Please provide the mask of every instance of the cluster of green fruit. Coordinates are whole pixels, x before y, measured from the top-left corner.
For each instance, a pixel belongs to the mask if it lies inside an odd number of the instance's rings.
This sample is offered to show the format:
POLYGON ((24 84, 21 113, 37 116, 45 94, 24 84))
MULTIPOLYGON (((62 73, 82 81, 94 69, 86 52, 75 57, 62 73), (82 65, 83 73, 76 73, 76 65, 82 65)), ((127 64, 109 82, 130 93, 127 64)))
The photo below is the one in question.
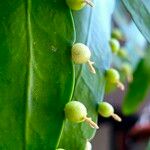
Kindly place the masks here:
MULTIPOLYGON (((97 124, 95 122, 94 123, 90 117, 87 117, 87 110, 85 106, 85 105, 78 101, 71 101, 66 104, 64 110, 66 119, 67 119, 72 122, 77 123, 85 122, 89 124, 92 128, 98 129, 99 128, 97 124)), ((77 43, 73 45, 71 50, 72 56, 72 61, 76 64, 87 64, 89 68, 90 72, 94 73, 95 75, 96 71, 93 65, 95 63, 90 60, 91 56, 91 52, 90 50, 85 44, 81 43, 77 43)), ((97 112, 102 116, 107 118, 108 117, 112 117, 116 120, 120 122, 121 120, 121 119, 118 115, 114 113, 114 109, 112 105, 106 102, 100 102, 98 105, 98 107, 97 112)), ((115 85, 123 90, 124 90, 124 86, 120 81, 120 76, 118 71, 112 68, 105 71, 105 77, 108 83, 109 82, 111 84, 117 84, 115 85)), ((88 4, 93 7, 94 5, 91 0, 66 0, 67 5, 73 10, 79 10, 83 8, 86 4, 88 4)), ((59 149, 56 150, 64 150, 59 148, 59 149)), ((114 47, 113 43, 112 46, 114 47)))
MULTIPOLYGON (((94 62, 90 61, 91 53, 88 47, 85 45, 81 43, 77 43, 73 45, 72 50, 72 59, 75 64, 82 64, 87 63, 91 72, 93 73, 97 73, 96 72, 93 66, 94 62)), ((124 86, 120 81, 120 76, 118 71, 112 68, 110 69, 109 69, 105 71, 105 75, 107 82, 108 83, 112 84, 116 84, 118 88, 119 87, 122 90, 124 90, 124 86)))
MULTIPOLYGON (((125 37, 124 39, 123 33, 117 28, 114 28, 111 34, 111 38, 109 42, 111 49, 113 54, 115 54, 121 58, 126 59, 128 58, 128 54, 124 47, 121 47, 120 45, 120 41, 124 41, 125 37)), ((131 82, 133 80, 133 76, 132 75, 133 71, 130 63, 129 62, 125 62, 121 64, 120 70, 127 78, 128 82, 131 82)))
POLYGON ((116 54, 120 57, 125 58, 128 56, 127 52, 122 46, 121 48, 120 41, 124 41, 125 37, 124 39, 123 33, 117 28, 114 28, 111 34, 111 38, 109 42, 112 52, 112 53, 116 54))
MULTIPOLYGON (((77 43, 73 45, 72 50, 72 59, 75 64, 81 64, 88 63, 89 67, 91 72, 96 73, 96 72, 93 66, 92 67, 93 62, 90 61, 91 53, 88 47, 85 45, 81 43, 77 43)), ((120 81, 120 76, 118 71, 112 68, 111 68, 105 71, 105 78, 107 82, 107 83, 112 84, 116 84, 116 86, 123 90, 124 90, 124 86, 120 81)), ((75 110, 73 111, 77 113, 73 115, 75 116, 75 115, 79 116, 79 114, 81 111, 85 113, 82 113, 83 116, 77 117, 70 117, 68 116, 70 115, 66 115, 69 120, 71 120, 75 122, 81 121, 81 117, 84 121, 87 121, 93 127, 97 128, 98 127, 91 122, 89 121, 92 119, 87 118, 86 115, 87 114, 86 111, 85 107, 82 107, 80 111, 80 108, 79 111, 77 108, 79 104, 79 102, 75 102, 77 101, 70 103, 70 106, 72 103, 75 107, 75 103, 78 105, 74 108, 75 110), (70 119, 72 118, 77 118, 74 120, 70 119)), ((104 103, 99 104, 99 111, 101 115, 107 117, 111 115, 112 116, 117 116, 112 114, 114 111, 112 106, 105 102, 102 102, 104 103), (111 112, 110 114, 107 112, 111 112), (104 108, 106 109, 103 109, 104 108)), ((68 114, 72 114, 70 112, 70 110, 68 114)))
MULTIPOLYGON (((66 118, 70 121, 76 123, 86 122, 87 123, 93 128, 97 129, 99 128, 97 124, 95 122, 94 123, 90 117, 87 117, 87 110, 85 106, 85 105, 78 101, 72 101, 67 103, 64 109, 65 115, 66 118)), ((83 64, 87 63, 88 67, 89 65, 89 69, 92 73, 96 73, 95 69, 93 66, 93 62, 90 61, 91 53, 90 49, 85 45, 82 43, 77 43, 73 45, 71 51, 72 55, 72 59, 75 64, 83 64)), ((118 115, 114 113, 114 109, 112 105, 106 102, 100 102, 98 105, 98 110, 97 110, 100 115, 104 117, 112 117, 116 120, 120 122, 121 120, 121 119, 118 115)), ((124 88, 123 84, 118 80, 120 80, 120 76, 117 70, 111 68, 106 71, 105 72, 105 76, 107 81, 111 83, 110 84, 114 83, 119 87, 122 89, 124 89, 124 88)), ((64 150, 62 149, 57 149, 60 150, 64 150)))
MULTIPOLYGON (((65 111, 65 115, 67 119, 73 122, 75 122, 77 123, 85 121, 86 122, 92 127, 98 129, 98 128, 97 124, 92 121, 90 117, 89 119, 87 116, 87 110, 85 106, 81 103, 77 101, 72 101, 67 104, 66 103, 65 111)), ((82 64, 87 63, 91 72, 93 73, 97 73, 92 65, 94 63, 90 61, 91 53, 88 47, 85 45, 81 43, 77 43, 75 44, 74 44, 71 51, 72 51, 72 59, 74 63, 78 64, 82 64)), ((111 83, 116 83, 121 89, 125 89, 124 88, 123 84, 119 81, 120 77, 118 72, 114 69, 108 69, 105 74, 106 80, 111 83)), ((117 118, 116 116, 118 115, 114 114, 114 110, 112 106, 109 104, 105 102, 101 102, 98 107, 98 111, 102 116, 106 117, 113 116, 111 117, 117 118)), ((116 119, 117 121, 122 120, 120 119, 116 119)))
MULTIPOLYGON (((91 118, 87 117, 87 110, 84 104, 78 101, 70 101, 72 102, 68 102, 65 106, 64 110, 66 119, 67 119, 72 122, 77 123, 85 122, 89 124, 92 128, 96 128, 97 129, 99 128, 97 124, 93 122, 91 118)), ((114 109, 112 105, 106 102, 100 102, 98 105, 98 110, 97 110, 100 115, 107 118, 109 117, 113 117, 115 120, 120 122, 122 121, 120 117, 116 114, 114 113, 114 109)), ((61 148, 58 148, 60 149, 56 149, 59 150, 65 150, 61 148)), ((89 145, 90 145, 89 141, 88 144, 89 145)))
MULTIPOLYGON (((72 122, 79 123, 84 122, 84 121, 88 123, 92 128, 96 128, 97 129, 99 128, 96 123, 95 123, 91 120, 92 119, 87 117, 87 110, 86 108, 81 102, 77 101, 72 101, 68 103, 67 103, 64 110, 65 110, 65 115, 68 120, 72 122)), ((120 122, 121 120, 121 119, 118 115, 114 113, 114 109, 112 105, 106 102, 100 102, 98 105, 98 113, 102 116, 107 118, 108 117, 112 117, 116 120, 120 122)))
MULTIPOLYGON (((64 110, 65 111, 65 115, 68 120, 75 123, 80 123, 85 121, 86 122, 93 128, 99 129, 97 128, 99 128, 96 123, 95 123, 91 120, 92 119, 87 117, 87 110, 85 106, 81 102, 77 101, 72 101, 68 103, 67 103, 64 110)), ((112 105, 106 102, 100 102, 98 105, 98 113, 102 116, 107 118, 108 117, 112 117, 117 121, 121 122, 121 118, 116 114, 114 113, 114 109, 112 105)), ((59 150, 64 150, 62 149, 56 149, 59 150)), ((89 145, 90 145, 89 141, 88 144, 89 145)), ((90 147, 89 149, 91 149, 90 147)))
MULTIPOLYGON (((68 103, 67 103, 64 110, 65 111, 65 115, 68 120, 72 122, 79 123, 86 121, 92 128, 96 128, 97 129, 99 128, 96 123, 93 122, 91 118, 87 117, 87 110, 86 108, 81 102, 77 101, 72 101, 68 103)), ((83 64, 87 63, 91 72, 93 73, 97 73, 96 72, 93 66, 93 62, 90 61, 91 53, 90 49, 85 45, 81 43, 77 43, 75 44, 74 44, 71 50, 72 54, 72 59, 75 64, 83 64)), ((109 117, 112 116, 115 120, 120 121, 121 121, 121 119, 118 115, 114 113, 114 108, 109 103, 105 102, 100 102, 98 105, 98 112, 101 116, 105 117, 109 117)), ((111 68, 106 71, 105 72, 105 76, 107 81, 111 83, 109 84, 115 84, 123 90, 124 88, 123 84, 118 80, 120 80, 120 76, 117 70, 111 68)))

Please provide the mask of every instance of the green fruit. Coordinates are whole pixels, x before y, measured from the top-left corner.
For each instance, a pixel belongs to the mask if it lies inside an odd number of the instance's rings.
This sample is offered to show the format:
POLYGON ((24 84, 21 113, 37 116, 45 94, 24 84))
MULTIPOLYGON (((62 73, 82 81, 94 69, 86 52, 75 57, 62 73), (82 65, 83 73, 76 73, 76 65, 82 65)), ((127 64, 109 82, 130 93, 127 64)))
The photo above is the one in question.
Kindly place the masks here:
POLYGON ((120 76, 118 71, 112 68, 110 70, 109 68, 106 72, 105 76, 108 83, 116 83, 120 80, 120 76))
POLYGON ((113 38, 111 38, 109 42, 110 48, 111 46, 112 53, 116 53, 114 54, 118 53, 118 52, 120 48, 120 44, 118 40, 113 38))
POLYGON ((88 47, 85 45, 81 43, 77 43, 73 45, 72 50, 72 61, 73 59, 74 63, 79 64, 87 63, 90 59, 91 55, 91 53, 88 47))
POLYGON ((125 39, 124 38, 123 34, 120 29, 116 28, 115 28, 112 30, 111 37, 116 39, 119 40, 125 39))
POLYGON ((80 102, 76 101, 70 101, 72 102, 68 102, 65 107, 64 112, 65 110, 65 115, 68 120, 72 122, 79 123, 84 121, 88 123, 92 128, 96 128, 97 129, 99 128, 96 123, 93 122, 92 119, 87 117, 87 110, 85 106, 80 102))
POLYGON ((128 63, 123 63, 121 67, 121 71, 127 75, 133 74, 132 73, 133 71, 131 65, 128 63))
POLYGON ((72 101, 68 103, 67 103, 64 110, 65 111, 65 115, 68 120, 73 122, 80 123, 78 122, 83 122, 85 119, 87 115, 87 110, 85 106, 80 102, 76 101, 72 101))
POLYGON ((59 149, 55 149, 58 150, 65 150, 61 148, 57 148, 59 149))
POLYGON ((133 71, 131 65, 128 63, 123 63, 121 67, 121 71, 125 74, 128 81, 128 82, 132 82, 133 80, 133 71))
POLYGON ((109 84, 117 84, 115 85, 123 91, 124 91, 125 87, 124 86, 120 81, 120 75, 118 71, 112 68, 110 69, 105 72, 105 77, 108 85, 109 84))
POLYGON ((100 115, 104 117, 108 117, 112 116, 113 112, 114 114, 114 109, 112 105, 106 102, 102 102, 100 103, 99 103, 98 107, 98 111, 100 115))
POLYGON ((122 120, 118 115, 114 113, 114 109, 112 105, 106 102, 100 102, 98 105, 98 111, 101 116, 108 118, 109 117, 113 117, 116 121, 121 122, 122 120))
POLYGON ((83 8, 86 4, 83 0, 66 0, 66 2, 70 9, 75 10, 79 10, 83 8))
POLYGON ((88 47, 85 45, 81 43, 77 43, 75 44, 74 44, 71 51, 72 51, 72 59, 74 63, 78 64, 82 64, 87 63, 88 66, 90 71, 95 74, 96 72, 94 67, 93 66, 94 62, 90 61, 91 53, 88 47))
POLYGON ((123 58, 126 58, 128 55, 127 51, 123 48, 120 48, 117 54, 119 56, 123 58))

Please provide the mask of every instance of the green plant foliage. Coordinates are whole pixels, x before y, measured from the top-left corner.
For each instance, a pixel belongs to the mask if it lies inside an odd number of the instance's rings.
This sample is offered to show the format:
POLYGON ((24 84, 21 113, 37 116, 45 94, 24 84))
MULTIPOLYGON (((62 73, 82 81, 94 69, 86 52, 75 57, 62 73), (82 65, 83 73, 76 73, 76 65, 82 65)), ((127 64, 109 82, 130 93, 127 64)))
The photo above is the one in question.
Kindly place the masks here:
MULTIPOLYGON (((88 141, 92 139, 95 134, 96 130, 90 127, 86 122, 76 123, 68 121, 65 117, 64 110, 65 106, 71 99, 79 101, 83 103, 87 109, 88 118, 90 116, 95 123, 98 116, 97 105, 103 98, 105 87, 105 82, 104 72, 110 68, 111 54, 109 43, 111 32, 111 19, 114 8, 115 0, 93 0, 95 8, 85 7, 79 11, 75 11, 71 12, 65 0, 5 0, 0 2, 0 93, 0 149, 5 150, 55 150, 55 148, 69 150, 85 150, 88 141), (90 60, 95 62, 94 67, 97 74, 92 74, 86 64, 80 65, 73 64, 71 58, 71 49, 75 41, 76 36, 76 43, 82 43, 88 46, 92 54, 90 60)), ((143 96, 137 89, 139 86, 145 93, 148 88, 150 80, 150 69, 149 54, 145 59, 141 61, 135 73, 135 81, 131 85, 133 92, 129 91, 123 107, 126 114, 134 111, 142 100, 143 96)), ((149 28, 150 20, 150 13, 146 4, 150 4, 147 0, 141 2, 128 0, 121 0, 124 2, 138 26, 148 40, 150 41, 150 32, 149 28), (137 15, 140 10, 141 16, 137 15)))
POLYGON ((73 68, 71 60, 70 48, 74 40, 74 30, 70 11, 64 1, 60 0, 33 0, 35 1, 27 0, 6 0, 0 2, 0 78, 0 149, 5 150, 16 150, 31 149, 42 150, 55 149, 59 139, 63 123, 64 117, 63 110, 65 105, 70 99, 74 82, 74 77, 73 68))
POLYGON ((141 60, 137 68, 134 73, 134 78, 133 82, 129 85, 129 89, 126 97, 123 104, 123 110, 124 114, 129 115, 135 112, 143 101, 146 94, 149 88, 150 82, 150 60, 149 62, 150 54, 150 48, 148 48, 146 54, 145 58, 141 60))
MULTIPOLYGON (((122 32, 124 36, 124 39, 125 41, 121 43, 122 45, 121 51, 119 51, 117 56, 113 55, 113 63, 112 65, 119 70, 120 70, 120 74, 121 80, 122 81, 128 80, 128 82, 132 81, 132 74, 130 75, 125 74, 122 70, 122 65, 125 63, 129 63, 131 66, 132 70, 135 70, 141 58, 143 58, 144 53, 145 49, 146 41, 139 30, 138 29, 133 21, 132 21, 130 16, 129 16, 127 11, 121 1, 117 0, 117 4, 115 10, 113 14, 113 19, 114 23, 122 32)), ((114 91, 114 89, 109 87, 111 86, 107 84, 106 85, 106 92, 109 93, 113 91, 114 91)), ((112 30, 112 32, 114 28, 113 26, 112 30)))
POLYGON ((133 68, 135 68, 143 55, 143 54, 145 47, 146 41, 139 30, 137 28, 134 23, 129 16, 126 9, 124 7, 120 0, 118 0, 117 3, 116 8, 113 15, 113 19, 114 21, 123 33, 124 36, 126 40, 124 47, 127 53, 128 53, 128 57, 124 59, 121 58, 121 60, 114 56, 113 60, 113 64, 114 62, 116 67, 117 65, 117 68, 120 68, 121 63, 122 65, 122 60, 123 62, 125 61, 130 62, 133 68))
POLYGON ((122 0, 124 4, 130 13, 137 26, 141 32, 142 32, 146 39, 150 42, 150 13, 149 8, 150 4, 149 1, 145 0, 146 1, 142 0, 144 1, 134 0, 122 0))
MULTIPOLYGON (((139 31, 134 24, 134 23, 128 16, 125 10, 122 5, 118 2, 118 5, 116 11, 115 9, 114 17, 115 21, 117 24, 122 30, 127 40, 126 45, 125 43, 126 50, 127 48, 128 56, 129 60, 128 60, 131 64, 134 70, 136 69, 136 70, 134 74, 134 82, 130 84, 128 92, 123 104, 123 112, 127 115, 128 115, 136 111, 144 99, 144 97, 148 89, 148 77, 146 77, 145 73, 143 65, 145 61, 145 60, 142 59, 143 60, 139 63, 142 57, 143 58, 145 44, 146 44, 145 40, 141 35, 139 31), (133 88, 135 89, 132 90, 132 87, 133 88), (127 19, 122 19, 125 18, 127 19), (141 72, 144 71, 143 73, 141 72), (143 87, 144 85, 144 89, 143 87)), ((119 68, 120 68, 122 63, 123 62, 119 61, 114 64, 119 68)), ((132 0, 131 6, 135 5, 136 3, 140 3, 144 2, 144 0, 142 1, 136 1, 134 4, 132 0)), ((139 15, 139 9, 137 11, 137 7, 135 7, 136 14, 139 15)), ((150 6, 147 1, 146 0, 144 4, 146 4, 147 2, 147 6, 150 6)), ((144 27, 139 30, 145 30, 144 27)), ((140 15, 140 19, 144 19, 141 17, 140 15)), ((147 28, 149 25, 150 24, 147 24, 147 28)), ((141 9, 143 8, 141 7, 139 8, 141 9)), ((116 57, 115 60, 116 62, 116 57)))
MULTIPOLYGON (((98 116, 96 108, 99 101, 103 99, 105 85, 105 81, 102 74, 103 74, 104 70, 108 69, 110 65, 110 59, 111 55, 109 46, 109 42, 111 32, 110 29, 111 15, 113 11, 114 7, 114 1, 105 0, 105 2, 102 0, 94 0, 95 7, 93 9, 88 7, 85 8, 81 11, 77 12, 73 12, 74 19, 75 21, 75 25, 77 36, 76 42, 80 42, 86 44, 90 49, 92 54, 91 61, 95 62, 94 66, 96 69, 96 74, 94 75, 90 72, 86 65, 78 66, 80 65, 75 65, 76 77, 76 81, 74 93, 73 100, 78 100, 82 102, 87 108, 88 114, 92 119, 93 121, 97 121, 97 116, 98 116)), ((89 140, 95 135, 95 130, 90 127, 86 123, 76 124, 71 123, 66 120, 65 125, 60 142, 60 146, 58 147, 63 147, 64 149, 73 150, 84 150, 87 140, 89 140)))

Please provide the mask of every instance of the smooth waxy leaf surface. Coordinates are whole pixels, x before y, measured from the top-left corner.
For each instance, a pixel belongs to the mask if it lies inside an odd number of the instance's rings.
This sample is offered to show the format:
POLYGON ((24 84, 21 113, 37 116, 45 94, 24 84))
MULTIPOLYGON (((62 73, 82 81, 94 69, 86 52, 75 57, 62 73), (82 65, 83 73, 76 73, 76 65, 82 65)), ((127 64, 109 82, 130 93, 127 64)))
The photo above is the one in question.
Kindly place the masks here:
MULTIPOLYGON (((103 99, 104 89, 105 85, 105 81, 103 75, 104 70, 108 68, 110 64, 110 51, 108 43, 110 36, 110 29, 111 15, 113 11, 114 7, 114 1, 105 0, 107 1, 99 0, 94 0, 95 6, 94 8, 86 7, 82 10, 78 12, 73 12, 73 16, 75 21, 76 37, 77 35, 76 42, 85 43, 90 49, 92 53, 91 60, 95 62, 96 74, 92 74, 88 69, 87 65, 75 65, 76 77, 75 91, 74 92, 73 100, 77 100, 82 102, 87 108, 88 112, 88 117, 90 116, 96 123, 97 119, 97 103, 103 99)), ((70 121, 66 120, 65 125, 60 143, 60 147, 66 149, 77 150, 84 150, 87 140, 89 140, 93 137, 95 133, 95 129, 92 129, 88 124, 84 123, 77 124, 69 122, 70 121)))
POLYGON ((124 4, 130 13, 137 26, 142 33, 149 42, 150 42, 150 2, 147 0, 122 0, 124 4))
POLYGON ((74 40, 74 31, 70 11, 63 0, 25 0, 6 0, 0 2, 0 79, 0 149, 11 150, 35 149, 40 150, 55 149, 59 139, 64 118, 63 111, 65 104, 70 100, 73 84, 73 72, 72 63, 70 57, 70 48, 74 40))

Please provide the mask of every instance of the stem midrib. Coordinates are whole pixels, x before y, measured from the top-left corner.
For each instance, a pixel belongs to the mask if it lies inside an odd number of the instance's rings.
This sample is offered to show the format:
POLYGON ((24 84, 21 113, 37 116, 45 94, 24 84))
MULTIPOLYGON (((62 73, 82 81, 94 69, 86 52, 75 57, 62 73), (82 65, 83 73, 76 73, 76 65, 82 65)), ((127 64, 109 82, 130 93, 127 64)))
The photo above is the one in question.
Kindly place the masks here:
POLYGON ((27 67, 26 86, 26 94, 25 111, 25 121, 24 138, 25 138, 24 141, 24 150, 28 149, 27 148, 26 146, 28 139, 27 130, 28 132, 28 115, 31 98, 31 89, 30 91, 31 87, 32 73, 31 71, 32 65, 32 38, 31 21, 31 0, 25 0, 26 6, 26 32, 27 48, 27 52, 28 56, 27 60, 28 62, 27 67))

